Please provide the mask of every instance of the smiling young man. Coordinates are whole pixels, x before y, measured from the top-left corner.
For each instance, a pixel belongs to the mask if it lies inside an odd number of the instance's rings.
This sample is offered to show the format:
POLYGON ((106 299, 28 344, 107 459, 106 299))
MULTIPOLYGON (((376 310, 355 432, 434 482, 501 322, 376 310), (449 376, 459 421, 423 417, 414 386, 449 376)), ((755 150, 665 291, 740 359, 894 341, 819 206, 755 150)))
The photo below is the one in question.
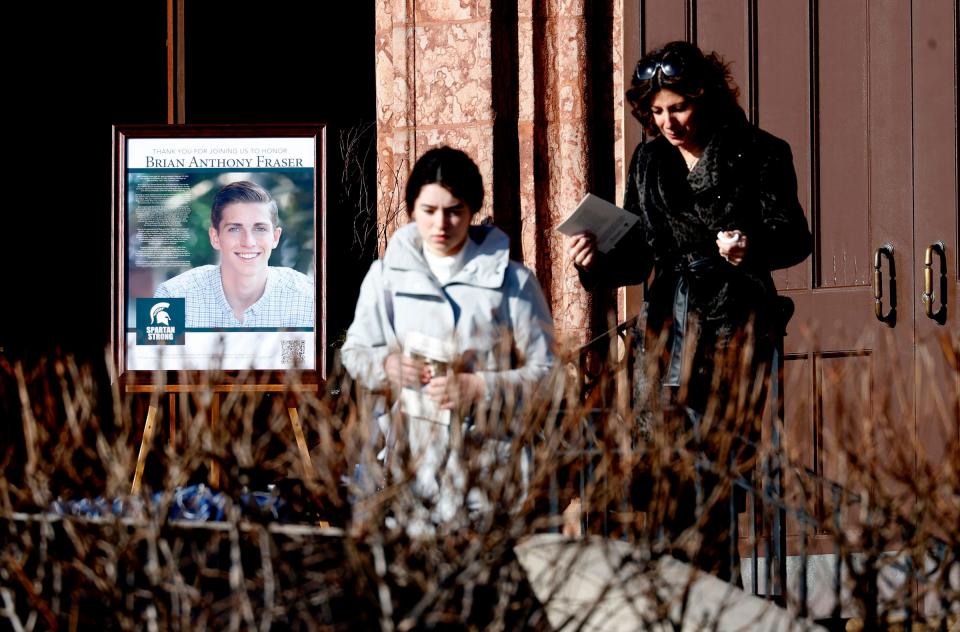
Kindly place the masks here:
POLYGON ((277 205, 266 190, 251 182, 239 180, 224 187, 216 194, 212 207, 209 237, 212 247, 220 252, 220 264, 196 267, 161 284, 154 293, 155 297, 185 297, 186 328, 293 328, 314 327, 314 284, 308 276, 290 268, 269 266, 270 254, 279 243, 282 230, 279 224, 277 205))

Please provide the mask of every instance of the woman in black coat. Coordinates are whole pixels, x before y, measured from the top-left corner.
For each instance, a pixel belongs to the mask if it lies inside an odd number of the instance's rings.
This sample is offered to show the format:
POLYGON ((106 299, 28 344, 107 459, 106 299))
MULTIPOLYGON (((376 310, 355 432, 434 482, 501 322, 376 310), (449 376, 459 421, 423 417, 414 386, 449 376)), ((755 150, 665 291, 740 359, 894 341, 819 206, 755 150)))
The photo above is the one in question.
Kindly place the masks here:
MULTIPOLYGON (((789 144, 749 124, 739 104, 727 67, 716 54, 704 55, 694 44, 674 41, 640 59, 627 97, 650 139, 634 150, 623 207, 640 217, 634 228, 608 254, 598 252, 594 235, 585 232, 568 239, 568 250, 587 289, 644 283, 654 271, 654 278, 646 293, 648 340, 661 340, 659 409, 665 417, 673 416, 703 442, 698 446, 717 460, 719 435, 699 430, 721 428, 752 440, 759 434, 763 378, 770 364, 773 337, 785 326, 770 271, 799 263, 810 253, 811 237, 797 197, 797 183, 789 144), (737 397, 743 387, 755 394, 745 408, 737 397)), ((719 537, 713 543, 718 550, 698 557, 700 564, 724 576, 731 572, 724 560, 729 540, 719 537)), ((721 506, 716 520, 730 519, 721 506)))

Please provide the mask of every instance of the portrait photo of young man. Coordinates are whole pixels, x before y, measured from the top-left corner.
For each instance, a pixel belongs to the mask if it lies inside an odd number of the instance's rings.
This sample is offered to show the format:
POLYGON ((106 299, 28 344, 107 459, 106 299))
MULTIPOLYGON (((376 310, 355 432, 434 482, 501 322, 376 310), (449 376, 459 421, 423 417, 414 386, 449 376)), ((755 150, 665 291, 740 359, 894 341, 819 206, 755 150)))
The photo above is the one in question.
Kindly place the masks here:
POLYGON ((193 268, 160 284, 153 293, 155 298, 181 297, 185 299, 186 328, 313 328, 315 324, 314 283, 310 277, 292 268, 269 265, 271 253, 279 245, 282 233, 277 204, 266 189, 250 181, 236 181, 225 186, 214 196, 208 232, 211 246, 219 252, 220 262, 193 268))

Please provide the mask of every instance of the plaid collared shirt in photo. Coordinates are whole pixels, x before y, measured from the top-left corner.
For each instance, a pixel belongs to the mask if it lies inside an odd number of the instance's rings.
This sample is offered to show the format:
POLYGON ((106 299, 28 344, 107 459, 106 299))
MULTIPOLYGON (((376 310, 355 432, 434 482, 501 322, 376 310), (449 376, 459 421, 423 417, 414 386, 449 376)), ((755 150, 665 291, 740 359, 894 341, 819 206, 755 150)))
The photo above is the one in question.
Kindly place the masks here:
POLYGON ((205 265, 187 271, 159 285, 154 294, 155 298, 168 297, 180 297, 185 298, 186 328, 314 328, 314 285, 312 279, 294 269, 283 267, 268 267, 266 287, 261 298, 244 312, 241 320, 237 319, 224 294, 219 265, 205 265))

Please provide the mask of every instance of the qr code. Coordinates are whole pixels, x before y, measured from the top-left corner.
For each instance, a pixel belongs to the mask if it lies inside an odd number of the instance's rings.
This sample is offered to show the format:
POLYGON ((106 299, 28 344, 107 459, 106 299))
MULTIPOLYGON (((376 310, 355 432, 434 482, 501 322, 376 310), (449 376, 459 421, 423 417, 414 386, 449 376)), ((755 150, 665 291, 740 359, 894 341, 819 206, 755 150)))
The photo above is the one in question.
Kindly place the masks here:
POLYGON ((305 340, 281 340, 281 362, 286 365, 292 365, 296 366, 303 363, 305 355, 305 340))

